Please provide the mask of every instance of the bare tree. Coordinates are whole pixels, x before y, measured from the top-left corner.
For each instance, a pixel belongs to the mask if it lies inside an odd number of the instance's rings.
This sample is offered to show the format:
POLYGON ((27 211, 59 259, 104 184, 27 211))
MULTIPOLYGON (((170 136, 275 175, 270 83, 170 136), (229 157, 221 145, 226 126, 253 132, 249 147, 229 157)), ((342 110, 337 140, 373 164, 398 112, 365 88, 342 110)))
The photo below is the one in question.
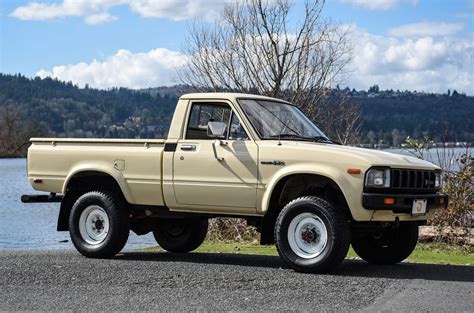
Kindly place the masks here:
MULTIPOLYGON (((296 104, 313 120, 317 120, 320 112, 316 104, 330 92, 330 87, 341 75, 351 56, 351 47, 347 30, 322 17, 324 0, 305 1, 302 21, 296 25, 289 20, 293 6, 290 0, 247 0, 243 2, 233 2, 226 7, 223 15, 212 25, 195 23, 190 29, 185 52, 189 59, 188 67, 181 73, 182 81, 200 90, 235 90, 282 98, 296 104)), ((358 120, 354 120, 350 129, 354 131, 359 128, 355 126, 358 120)))
POLYGON ((16 105, 12 103, 8 103, 0 108, 0 147, 4 153, 9 154, 16 149, 16 145, 18 141, 18 128, 21 121, 21 112, 16 105))
POLYGON ((350 97, 347 95, 337 96, 336 99, 331 99, 327 97, 322 98, 315 107, 315 112, 312 114, 317 117, 318 126, 322 128, 329 137, 336 140, 344 145, 353 144, 359 141, 362 126, 361 111, 360 105, 351 101, 350 97))
POLYGON ((43 128, 35 121, 30 120, 25 122, 22 112, 18 104, 12 101, 7 101, 7 103, 0 105, 0 156, 20 156, 25 154, 28 143, 30 137, 34 136, 43 135, 45 132, 43 128))

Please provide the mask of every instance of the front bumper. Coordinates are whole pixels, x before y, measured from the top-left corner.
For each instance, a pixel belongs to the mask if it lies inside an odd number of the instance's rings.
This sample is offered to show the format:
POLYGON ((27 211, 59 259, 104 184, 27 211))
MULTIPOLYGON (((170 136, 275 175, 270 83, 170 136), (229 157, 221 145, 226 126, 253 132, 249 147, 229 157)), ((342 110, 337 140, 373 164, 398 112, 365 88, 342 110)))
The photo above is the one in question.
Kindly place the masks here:
POLYGON ((438 194, 382 194, 364 193, 362 203, 364 208, 368 210, 390 210, 394 213, 406 213, 411 214, 413 203, 414 200, 421 199, 427 199, 427 212, 432 209, 446 208, 448 203, 448 196, 444 194, 436 193, 438 194), (386 198, 394 198, 393 204, 386 204, 385 201, 386 198))

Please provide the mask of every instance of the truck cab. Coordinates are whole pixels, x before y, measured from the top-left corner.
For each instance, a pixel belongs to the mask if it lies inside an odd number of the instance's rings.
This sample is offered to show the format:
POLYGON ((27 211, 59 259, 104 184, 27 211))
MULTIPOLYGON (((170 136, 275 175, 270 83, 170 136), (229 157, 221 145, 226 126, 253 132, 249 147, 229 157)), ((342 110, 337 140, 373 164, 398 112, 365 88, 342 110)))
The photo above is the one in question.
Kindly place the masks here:
POLYGON ((418 226, 425 223, 437 210, 447 207, 447 196, 440 193, 441 183, 440 169, 431 163, 407 156, 340 145, 330 139, 294 105, 282 100, 261 96, 233 93, 199 93, 184 95, 178 100, 167 139, 83 139, 33 138, 28 153, 28 179, 33 187, 50 195, 24 195, 23 202, 61 201, 57 230, 70 232, 72 241, 79 252, 89 257, 112 257, 124 247, 130 230, 138 234, 153 232, 161 248, 173 252, 187 252, 196 249, 206 237, 209 218, 223 216, 244 218, 261 232, 261 244, 275 244, 283 260, 296 270, 307 272, 326 272, 341 264, 351 244, 360 257, 369 262, 390 264, 402 261, 414 250, 418 237, 418 226))

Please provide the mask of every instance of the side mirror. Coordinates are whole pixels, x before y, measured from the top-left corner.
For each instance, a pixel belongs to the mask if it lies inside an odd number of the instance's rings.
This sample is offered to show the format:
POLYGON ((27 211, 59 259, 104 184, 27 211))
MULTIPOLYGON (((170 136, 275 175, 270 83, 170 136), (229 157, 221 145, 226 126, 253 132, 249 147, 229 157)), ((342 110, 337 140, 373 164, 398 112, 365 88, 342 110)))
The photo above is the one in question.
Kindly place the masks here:
POLYGON ((218 138, 220 139, 225 138, 225 133, 227 126, 227 124, 222 122, 208 122, 207 129, 207 136, 210 138, 218 138))

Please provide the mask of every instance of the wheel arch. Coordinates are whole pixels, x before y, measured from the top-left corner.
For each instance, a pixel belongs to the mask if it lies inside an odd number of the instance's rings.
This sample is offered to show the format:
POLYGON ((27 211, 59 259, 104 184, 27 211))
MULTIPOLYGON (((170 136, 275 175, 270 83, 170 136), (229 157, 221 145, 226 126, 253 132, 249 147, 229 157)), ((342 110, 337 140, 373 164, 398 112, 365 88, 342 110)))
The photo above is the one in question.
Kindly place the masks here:
POLYGON ((112 192, 119 195, 125 201, 128 203, 133 203, 133 199, 127 188, 123 176, 114 173, 103 169, 98 170, 95 168, 82 166, 70 172, 65 181, 63 187, 64 198, 61 202, 57 228, 58 231, 69 231, 68 222, 71 209, 78 197, 86 192, 94 190, 103 190, 112 192))
POLYGON ((290 178, 299 175, 308 175, 321 177, 333 182, 335 186, 337 186, 343 195, 347 203, 351 203, 348 196, 351 192, 355 191, 350 182, 341 174, 340 169, 333 168, 328 166, 309 164, 301 164, 296 166, 284 167, 275 174, 267 185, 260 204, 260 213, 266 214, 269 209, 272 196, 278 187, 284 182, 290 178))
POLYGON ((348 185, 348 182, 341 181, 340 175, 332 175, 326 171, 322 171, 302 169, 288 171, 273 178, 262 199, 262 212, 264 215, 262 222, 261 237, 261 244, 274 244, 273 231, 276 219, 279 213, 288 202, 298 197, 308 195, 315 195, 331 202, 343 209, 349 220, 352 219, 352 214, 349 206, 349 202, 343 189, 340 184, 348 185))
POLYGON ((98 176, 99 177, 109 177, 113 179, 118 186, 125 199, 130 203, 134 203, 134 199, 127 186, 125 179, 121 173, 113 169, 106 165, 102 164, 98 165, 84 164, 79 164, 71 170, 67 176, 63 185, 62 192, 65 195, 71 186, 71 182, 72 182, 79 177, 89 176, 90 177, 98 176))

